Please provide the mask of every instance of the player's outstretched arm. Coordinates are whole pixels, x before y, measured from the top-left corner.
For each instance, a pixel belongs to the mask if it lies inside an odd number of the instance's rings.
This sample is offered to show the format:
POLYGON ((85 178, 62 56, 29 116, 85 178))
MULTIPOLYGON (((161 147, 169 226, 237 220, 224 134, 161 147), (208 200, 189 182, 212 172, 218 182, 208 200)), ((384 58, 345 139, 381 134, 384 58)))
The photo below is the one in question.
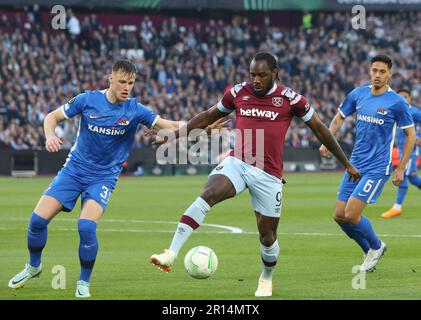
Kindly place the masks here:
POLYGON ((403 129, 404 132, 406 136, 403 152, 402 158, 398 166, 394 172, 393 173, 393 177, 392 181, 395 186, 399 186, 403 180, 405 168, 414 149, 415 144, 416 140, 416 133, 414 128, 413 126, 408 128, 403 129))
POLYGON ((55 129, 58 123, 66 119, 63 113, 62 108, 59 108, 54 111, 50 112, 44 119, 44 130, 46 141, 46 150, 49 152, 59 152, 62 143, 62 140, 55 135, 55 129))
POLYGON ((330 130, 321 122, 316 112, 310 119, 305 123, 314 133, 322 144, 341 162, 348 172, 350 176, 350 180, 358 181, 361 175, 357 169, 351 164, 337 141, 330 130))
MULTIPOLYGON (((160 118, 156 121, 156 122, 153 128, 153 130, 148 130, 148 135, 156 134, 159 130, 166 130, 175 131, 187 124, 183 121, 173 121, 160 118)), ((207 133, 210 134, 212 130, 216 130, 219 132, 221 129, 226 127, 226 125, 230 122, 229 118, 228 120, 221 118, 216 121, 212 123, 207 126, 207 133)))
MULTIPOLYGON (((223 122, 219 120, 227 115, 219 110, 215 104, 213 107, 196 115, 183 126, 180 128, 178 123, 175 131, 171 129, 162 127, 162 129, 168 129, 174 132, 170 135, 166 135, 163 140, 157 141, 156 140, 156 144, 161 144, 169 141, 175 139, 186 136, 194 129, 204 129, 210 126, 210 129, 216 129, 220 128, 226 124, 229 120, 223 122)), ((156 123, 154 129, 159 128, 169 120, 159 119, 156 123)))

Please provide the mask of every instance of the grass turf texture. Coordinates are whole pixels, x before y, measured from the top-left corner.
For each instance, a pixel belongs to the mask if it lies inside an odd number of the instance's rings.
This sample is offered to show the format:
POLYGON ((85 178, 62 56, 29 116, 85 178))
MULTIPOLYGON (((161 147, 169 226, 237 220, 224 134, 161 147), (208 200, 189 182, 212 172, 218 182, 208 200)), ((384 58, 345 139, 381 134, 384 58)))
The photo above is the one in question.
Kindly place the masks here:
MULTIPOLYGON (((241 228, 243 233, 234 234, 220 228, 202 226, 192 236, 183 248, 173 270, 168 274, 161 272, 149 263, 151 253, 159 253, 169 246, 180 215, 201 192, 206 180, 205 176, 183 177, 121 177, 111 198, 108 209, 98 227, 99 251, 91 281, 90 291, 93 299, 255 299, 254 293, 261 270, 258 236, 248 191, 235 198, 216 205, 209 213, 205 223, 241 228), (205 244, 216 251, 220 267, 210 279, 199 280, 189 277, 183 266, 184 256, 191 247, 205 244)), ((282 215, 278 230, 280 249, 280 256, 274 276, 274 290, 272 299, 421 299, 421 293, 421 231, 420 191, 410 186, 402 217, 388 220, 380 218, 380 213, 388 209, 394 202, 396 189, 389 180, 377 203, 366 208, 365 212, 382 240, 389 246, 375 273, 367 274, 365 291, 352 289, 353 274, 352 267, 363 262, 362 250, 339 229, 331 217, 337 191, 341 178, 341 173, 323 173, 293 174, 289 173, 285 176, 288 182, 284 187, 282 215)), ((76 283, 79 273, 77 220, 80 210, 79 201, 73 213, 62 213, 49 224, 48 242, 43 254, 43 272, 40 278, 29 281, 23 289, 13 290, 7 287, 8 280, 22 269, 28 258, 26 246, 26 231, 30 215, 43 190, 48 186, 51 178, 20 179, 0 178, 0 264, 2 268, 0 275, 0 299, 74 299, 76 283), (57 274, 51 271, 55 265, 65 266, 66 290, 54 290, 51 283, 57 283, 57 274)))

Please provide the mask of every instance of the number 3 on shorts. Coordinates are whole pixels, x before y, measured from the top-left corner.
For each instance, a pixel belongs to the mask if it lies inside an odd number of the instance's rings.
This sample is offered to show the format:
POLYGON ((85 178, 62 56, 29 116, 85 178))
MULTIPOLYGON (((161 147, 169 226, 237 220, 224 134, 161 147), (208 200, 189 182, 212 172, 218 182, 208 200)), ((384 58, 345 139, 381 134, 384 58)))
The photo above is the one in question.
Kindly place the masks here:
POLYGON ((110 193, 109 192, 109 188, 105 186, 102 186, 102 192, 100 193, 101 201, 105 204, 107 204, 110 193))

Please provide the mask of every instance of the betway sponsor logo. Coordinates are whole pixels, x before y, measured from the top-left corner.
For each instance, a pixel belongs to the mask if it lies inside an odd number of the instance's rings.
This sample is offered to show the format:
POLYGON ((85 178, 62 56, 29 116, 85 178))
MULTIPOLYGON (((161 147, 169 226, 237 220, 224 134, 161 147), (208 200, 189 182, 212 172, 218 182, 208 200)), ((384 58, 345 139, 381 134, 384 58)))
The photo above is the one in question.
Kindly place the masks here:
POLYGON ((275 120, 279 114, 280 113, 276 112, 265 110, 256 109, 256 108, 244 110, 245 109, 240 108, 240 115, 245 116, 262 117, 267 118, 271 120, 275 120))
POLYGON ((95 126, 91 124, 88 124, 88 129, 93 132, 100 133, 98 134, 113 135, 122 135, 126 132, 125 131, 124 129, 120 130, 112 128, 106 128, 95 126))
POLYGON ((376 124, 381 125, 385 124, 384 123, 384 119, 374 117, 366 115, 357 114, 357 120, 358 120, 362 121, 376 124))

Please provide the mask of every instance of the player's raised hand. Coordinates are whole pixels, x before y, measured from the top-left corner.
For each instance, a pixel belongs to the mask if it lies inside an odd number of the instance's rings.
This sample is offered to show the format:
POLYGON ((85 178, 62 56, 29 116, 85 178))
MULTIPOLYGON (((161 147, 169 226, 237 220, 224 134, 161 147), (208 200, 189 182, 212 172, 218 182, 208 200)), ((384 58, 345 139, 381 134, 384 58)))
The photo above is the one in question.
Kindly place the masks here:
POLYGON ((351 181, 356 182, 360 180, 361 178, 361 174, 358 169, 353 166, 354 165, 349 164, 349 165, 346 169, 348 173, 349 177, 348 180, 351 181))
POLYGON ((404 170, 398 168, 397 167, 393 173, 393 177, 392 182, 395 186, 399 186, 402 182, 404 178, 404 170))
POLYGON ((60 150, 61 146, 63 143, 61 139, 56 136, 52 136, 52 137, 47 138, 46 143, 46 150, 49 152, 57 152, 60 150))
POLYGON ((222 129, 223 129, 228 127, 228 123, 232 122, 231 121, 231 119, 225 120, 225 121, 223 120, 227 118, 221 118, 219 119, 213 123, 209 125, 208 125, 207 129, 207 133, 210 134, 211 134, 212 130, 218 130, 219 133, 222 129))
POLYGON ((319 147, 319 151, 322 157, 329 158, 333 155, 331 153, 324 145, 321 145, 320 149, 319 147))
POLYGON ((158 131, 153 129, 145 129, 144 134, 145 137, 150 137, 156 135, 157 135, 158 131))
POLYGON ((152 142, 153 145, 160 145, 165 143, 168 141, 168 137, 166 136, 163 137, 159 136, 159 129, 145 129, 144 136, 146 137, 150 137, 155 136, 155 141, 152 142))
POLYGON ((151 143, 154 145, 161 145, 173 140, 174 139, 169 139, 169 137, 167 136, 162 137, 158 135, 156 135, 155 141, 151 143))
POLYGON ((417 138, 416 140, 416 144, 417 146, 421 146, 421 138, 417 138))

